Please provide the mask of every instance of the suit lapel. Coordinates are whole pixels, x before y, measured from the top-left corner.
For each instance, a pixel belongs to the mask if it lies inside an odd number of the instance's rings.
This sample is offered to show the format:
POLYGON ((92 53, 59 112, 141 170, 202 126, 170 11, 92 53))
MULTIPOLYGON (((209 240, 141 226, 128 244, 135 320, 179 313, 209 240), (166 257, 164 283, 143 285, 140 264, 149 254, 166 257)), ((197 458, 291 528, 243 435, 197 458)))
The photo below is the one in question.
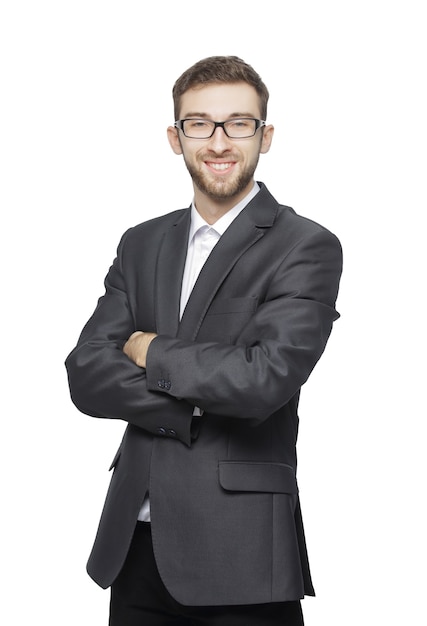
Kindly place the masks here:
POLYGON ((277 211, 277 203, 262 184, 260 191, 234 221, 222 236, 210 254, 197 279, 183 315, 178 332, 178 337, 184 339, 193 341, 196 337, 206 313, 220 286, 239 258, 253 245, 264 236, 266 231, 274 222, 277 211))
POLYGON ((155 303, 156 309, 155 314, 158 334, 164 334, 175 337, 179 326, 179 316, 181 285, 187 251, 188 234, 190 225, 190 209, 188 209, 178 217, 174 225, 165 232, 157 261, 155 286, 156 290, 155 303))

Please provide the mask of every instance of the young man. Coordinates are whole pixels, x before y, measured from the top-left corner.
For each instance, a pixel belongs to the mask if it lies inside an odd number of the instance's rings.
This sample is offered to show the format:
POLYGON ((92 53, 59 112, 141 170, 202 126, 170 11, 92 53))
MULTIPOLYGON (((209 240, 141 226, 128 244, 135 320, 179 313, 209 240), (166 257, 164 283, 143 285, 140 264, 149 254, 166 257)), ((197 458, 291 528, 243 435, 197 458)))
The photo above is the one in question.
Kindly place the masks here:
POLYGON ((313 594, 296 482, 297 407, 300 390, 322 353, 337 315, 335 308, 342 263, 340 243, 328 230, 276 202, 264 184, 253 181, 259 155, 269 151, 274 128, 266 123, 268 91, 256 71, 237 57, 210 57, 195 64, 180 77, 173 88, 176 123, 167 130, 172 151, 183 157, 194 184, 193 205, 141 224, 125 232, 106 280, 106 291, 66 362, 72 399, 81 411, 91 416, 122 419, 129 423, 113 463, 114 471, 88 567, 89 574, 103 588, 111 587, 110 626, 177 624, 303 625, 300 598, 313 594))

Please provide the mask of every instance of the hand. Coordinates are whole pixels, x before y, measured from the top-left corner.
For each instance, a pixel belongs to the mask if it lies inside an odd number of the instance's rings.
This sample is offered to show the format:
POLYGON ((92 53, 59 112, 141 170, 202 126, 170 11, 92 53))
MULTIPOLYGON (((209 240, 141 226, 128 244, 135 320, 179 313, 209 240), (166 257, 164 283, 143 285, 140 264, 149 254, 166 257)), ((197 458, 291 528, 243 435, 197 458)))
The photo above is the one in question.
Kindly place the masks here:
POLYGON ((146 368, 146 361, 148 349, 151 342, 157 335, 153 333, 148 333, 140 331, 133 332, 123 347, 123 351, 138 367, 146 368))

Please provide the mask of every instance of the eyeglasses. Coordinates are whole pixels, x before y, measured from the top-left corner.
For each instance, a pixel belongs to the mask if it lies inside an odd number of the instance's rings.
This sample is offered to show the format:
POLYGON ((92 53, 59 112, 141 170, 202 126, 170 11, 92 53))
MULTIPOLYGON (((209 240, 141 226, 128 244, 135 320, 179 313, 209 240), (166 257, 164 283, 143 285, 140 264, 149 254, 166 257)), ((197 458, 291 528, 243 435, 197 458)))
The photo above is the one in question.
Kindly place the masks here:
POLYGON ((239 118, 228 120, 224 122, 217 122, 205 119, 196 119, 188 118, 175 121, 174 126, 182 131, 187 138, 202 139, 208 139, 212 137, 217 127, 221 127, 229 138, 233 139, 248 138, 254 136, 258 129, 266 125, 266 121, 252 118, 239 118))

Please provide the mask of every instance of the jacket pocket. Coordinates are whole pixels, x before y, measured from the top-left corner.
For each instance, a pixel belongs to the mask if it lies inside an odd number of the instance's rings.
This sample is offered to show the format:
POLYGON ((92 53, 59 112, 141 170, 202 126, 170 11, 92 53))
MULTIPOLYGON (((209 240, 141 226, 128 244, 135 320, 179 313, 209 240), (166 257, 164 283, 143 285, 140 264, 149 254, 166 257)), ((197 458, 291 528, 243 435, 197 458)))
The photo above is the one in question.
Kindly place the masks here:
POLYGON ((198 333, 198 341, 214 341, 224 343, 233 343, 240 334, 245 326, 253 316, 257 308, 258 299, 254 297, 245 298, 230 298, 214 300, 208 310, 198 333))
POLYGON ((219 461, 219 481, 222 488, 228 491, 281 493, 292 494, 298 494, 298 489, 294 467, 281 463, 257 462, 227 461, 219 461))

